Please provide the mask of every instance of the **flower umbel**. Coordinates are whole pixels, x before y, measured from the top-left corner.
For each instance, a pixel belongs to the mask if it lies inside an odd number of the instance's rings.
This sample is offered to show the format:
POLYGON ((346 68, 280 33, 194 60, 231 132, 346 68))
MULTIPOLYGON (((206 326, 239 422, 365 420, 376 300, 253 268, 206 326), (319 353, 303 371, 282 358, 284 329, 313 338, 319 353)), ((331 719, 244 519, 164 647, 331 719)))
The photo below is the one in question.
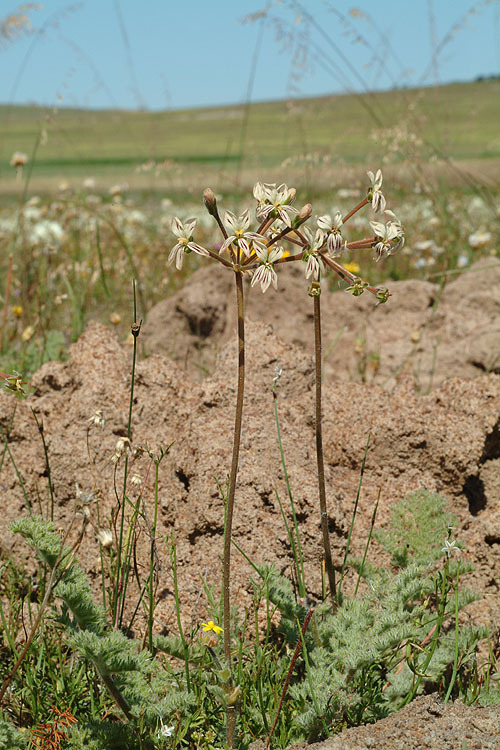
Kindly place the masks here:
POLYGON ((176 244, 170 252, 168 260, 169 265, 175 260, 176 267, 179 271, 183 266, 184 253, 192 251, 203 256, 210 256, 207 250, 193 241, 193 234, 197 221, 196 219, 189 219, 183 224, 176 216, 172 221, 172 231, 178 239, 176 244))

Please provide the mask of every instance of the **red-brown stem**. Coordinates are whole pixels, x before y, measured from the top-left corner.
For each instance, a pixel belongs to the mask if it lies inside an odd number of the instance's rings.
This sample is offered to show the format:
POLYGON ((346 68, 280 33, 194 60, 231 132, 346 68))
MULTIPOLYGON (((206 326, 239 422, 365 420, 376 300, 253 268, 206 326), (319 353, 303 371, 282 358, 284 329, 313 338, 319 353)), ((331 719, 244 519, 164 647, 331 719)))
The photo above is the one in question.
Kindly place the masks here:
POLYGON ((232 264, 224 258, 209 249, 207 249, 208 252, 210 256, 211 257, 224 265, 229 268, 233 268, 232 264))
POLYGON ((268 240, 266 244, 268 248, 269 247, 277 242, 290 232, 295 231, 293 228, 294 227, 290 227, 286 226, 280 233, 274 237, 268 240))
POLYGON ((347 243, 347 249, 358 249, 363 248, 370 247, 377 242, 377 237, 372 237, 370 238, 366 238, 359 240, 352 241, 347 243))
MULTIPOLYGON (((337 263, 326 255, 322 253, 322 258, 345 282, 352 283, 356 277, 355 275, 345 269, 341 265, 337 263)), ((369 284, 365 290, 375 295, 380 291, 380 287, 374 287, 369 284)))
POLYGON ((350 211, 343 217, 342 222, 344 224, 358 211, 366 205, 367 205, 369 201, 367 197, 366 197, 350 211))
POLYGON ((268 749, 277 724, 282 708, 297 659, 300 652, 307 628, 314 610, 312 607, 306 615, 302 628, 302 637, 300 637, 298 641, 292 657, 283 688, 279 705, 277 711, 276 716, 268 736, 266 745, 268 749))
POLYGON ((257 231, 258 234, 264 234, 269 228, 275 220, 275 218, 272 218, 266 217, 258 228, 257 231))
POLYGON ((6 283, 4 303, 1 326, 0 335, 0 354, 3 350, 3 345, 5 328, 6 324, 8 307, 10 298, 11 281, 12 275, 13 255, 11 252, 8 257, 8 266, 6 279, 6 283))
MULTIPOLYGON (((232 460, 225 523, 223 571, 223 616, 224 638, 224 651, 226 664, 230 671, 230 676, 226 688, 229 692, 232 687, 231 664, 230 599, 230 563, 233 515, 240 446, 243 406, 245 367, 244 329, 243 284, 242 272, 235 272, 238 319, 238 373, 236 407, 232 460)), ((236 706, 226 706, 226 739, 228 748, 232 748, 234 743, 236 706)))
POLYGON ((332 606, 335 610, 337 603, 335 574, 332 559, 328 525, 324 464, 322 433, 322 385, 321 378, 322 374, 321 361, 322 354, 321 335, 321 319, 320 294, 314 296, 314 321, 315 343, 315 389, 316 399, 315 422, 316 446, 321 524, 325 562, 325 566, 329 583, 332 606))

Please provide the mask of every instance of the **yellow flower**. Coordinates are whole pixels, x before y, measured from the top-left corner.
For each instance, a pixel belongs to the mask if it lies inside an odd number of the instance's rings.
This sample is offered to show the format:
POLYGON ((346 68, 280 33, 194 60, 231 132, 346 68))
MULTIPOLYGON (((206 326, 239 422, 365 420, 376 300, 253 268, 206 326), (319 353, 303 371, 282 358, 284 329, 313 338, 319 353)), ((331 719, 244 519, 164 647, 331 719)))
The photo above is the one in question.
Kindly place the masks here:
POLYGON ((109 318, 110 322, 114 325, 118 325, 121 321, 121 317, 120 316, 117 312, 112 312, 114 313, 111 313, 109 318))
POLYGON ((214 631, 218 636, 222 631, 223 633, 223 628, 217 625, 211 620, 207 623, 201 623, 203 632, 214 631))
POLYGON ((21 305, 17 305, 12 307, 12 311, 16 318, 22 317, 21 316, 23 312, 23 309, 21 305))
POLYGON ((344 268, 349 272, 356 274, 360 271, 360 267, 357 262, 352 261, 344 265, 344 268))
POLYGON ((29 325, 24 330, 21 335, 21 339, 26 342, 30 340, 34 334, 35 330, 33 326, 29 325))

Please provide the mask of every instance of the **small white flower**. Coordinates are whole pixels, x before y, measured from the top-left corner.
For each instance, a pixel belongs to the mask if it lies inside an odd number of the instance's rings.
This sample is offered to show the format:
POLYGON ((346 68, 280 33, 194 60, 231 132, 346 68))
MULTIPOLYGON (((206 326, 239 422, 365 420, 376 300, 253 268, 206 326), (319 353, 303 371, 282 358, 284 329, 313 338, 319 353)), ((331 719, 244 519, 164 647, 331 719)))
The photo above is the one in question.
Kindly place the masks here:
POLYGON ((287 227, 291 227, 291 216, 298 215, 298 210, 291 205, 295 199, 295 190, 282 183, 278 188, 275 184, 257 183, 254 187, 253 193, 258 202, 257 213, 257 217, 261 220, 265 219, 271 216, 281 219, 287 227))
POLYGON ((283 256, 283 250, 279 247, 275 247, 271 249, 256 246, 255 251, 261 263, 254 273, 251 284, 252 288, 255 284, 260 283, 263 294, 268 288, 272 284, 275 289, 277 289, 278 277, 273 265, 277 260, 283 256))
POLYGON ((275 375, 273 379, 273 383, 276 384, 277 384, 282 375, 283 370, 279 367, 278 363, 275 367, 275 375))
POLYGON ((168 737, 172 736, 175 730, 175 726, 174 725, 170 726, 167 726, 162 723, 161 722, 161 727, 158 733, 159 738, 160 737, 168 737))
POLYGON ((10 165, 18 169, 19 169, 26 165, 28 161, 28 157, 26 153, 16 151, 12 155, 10 161, 10 165))
POLYGON ((340 212, 336 212, 332 220, 330 215, 326 215, 319 217, 317 222, 318 226, 328 234, 327 243, 328 254, 333 258, 341 256, 346 244, 341 233, 341 227, 343 223, 342 219, 342 215, 340 212))
POLYGON ((401 246, 399 245, 400 237, 398 225, 393 222, 387 222, 385 225, 379 222, 370 221, 370 224, 378 241, 374 246, 374 260, 378 261, 379 259, 390 255, 394 252, 394 248, 398 249, 401 246), (398 237, 398 243, 392 242, 398 237))
POLYGON ((170 252, 168 260, 169 265, 175 260, 176 268, 180 270, 183 264, 183 260, 185 252, 193 251, 203 256, 208 256, 209 254, 207 250, 193 241, 193 234, 197 221, 196 219, 188 219, 184 224, 176 217, 173 218, 171 226, 172 231, 178 239, 177 243, 170 252))
POLYGON ((313 281, 318 281, 325 270, 323 262, 319 252, 324 246, 325 235, 321 228, 318 228, 313 236, 309 227, 304 227, 303 231, 308 242, 308 247, 303 258, 307 262, 305 274, 306 279, 312 278, 313 281))
POLYGON ((452 540, 446 539, 444 543, 444 547, 441 550, 442 553, 446 555, 449 559, 454 551, 455 552, 460 555, 461 551, 457 544, 456 540, 452 540))
POLYGON ((479 249, 484 247, 488 245, 492 240, 492 236, 490 232, 486 231, 477 231, 468 236, 468 240, 469 246, 473 249, 479 249))
POLYGON ((248 210, 245 210, 241 216, 237 217, 231 211, 225 211, 225 221, 233 233, 223 242, 218 254, 222 254, 232 243, 236 243, 242 252, 248 257, 251 255, 252 250, 259 248, 265 249, 266 238, 257 233, 247 231, 250 223, 250 218, 248 210))
POLYGON ((384 212, 386 205, 386 200, 381 191, 381 188, 383 180, 382 172, 379 168, 375 175, 370 171, 366 172, 371 183, 368 189, 368 198, 371 202, 372 210, 375 212, 384 212))

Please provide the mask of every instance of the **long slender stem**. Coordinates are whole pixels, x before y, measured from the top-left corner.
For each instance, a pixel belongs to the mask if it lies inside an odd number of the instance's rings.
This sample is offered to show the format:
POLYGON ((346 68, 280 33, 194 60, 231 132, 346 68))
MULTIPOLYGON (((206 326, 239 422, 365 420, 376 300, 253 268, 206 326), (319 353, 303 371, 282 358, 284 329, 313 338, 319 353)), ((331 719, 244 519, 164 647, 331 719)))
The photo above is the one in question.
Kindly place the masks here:
POLYGON ((12 277, 13 255, 11 252, 8 257, 8 266, 6 279, 4 303, 2 316, 2 320, 0 328, 0 354, 3 350, 3 345, 5 329, 10 298, 11 282, 12 277))
POLYGON ((322 386, 321 377, 322 373, 321 360, 322 353, 321 336, 321 319, 320 296, 315 294, 314 301, 315 360, 315 386, 316 400, 315 423, 316 445, 321 524, 326 571, 328 577, 332 606, 335 610, 337 605, 335 573, 333 565, 329 535, 326 496, 322 431, 322 386))
POLYGON ((305 650, 304 637, 310 620, 314 610, 312 607, 308 612, 303 623, 301 633, 291 660, 290 664, 283 687, 279 705, 276 714, 273 724, 267 738, 266 747, 269 748, 271 740, 275 730, 282 708, 290 682, 293 671, 299 654, 302 648, 305 650))
MULTIPOLYGON (((223 608, 224 646, 225 660, 231 674, 230 590, 230 563, 233 515, 236 483, 238 468, 243 406, 245 365, 244 326, 243 293, 243 280, 241 272, 235 272, 238 319, 238 374, 236 408, 232 459, 229 488, 226 510, 226 517, 224 541, 223 584, 223 608)), ((235 723, 235 715, 236 711, 234 706, 227 706, 227 747, 232 748, 234 743, 235 723)), ((230 676, 227 687, 229 693, 232 687, 232 677, 230 676)))

